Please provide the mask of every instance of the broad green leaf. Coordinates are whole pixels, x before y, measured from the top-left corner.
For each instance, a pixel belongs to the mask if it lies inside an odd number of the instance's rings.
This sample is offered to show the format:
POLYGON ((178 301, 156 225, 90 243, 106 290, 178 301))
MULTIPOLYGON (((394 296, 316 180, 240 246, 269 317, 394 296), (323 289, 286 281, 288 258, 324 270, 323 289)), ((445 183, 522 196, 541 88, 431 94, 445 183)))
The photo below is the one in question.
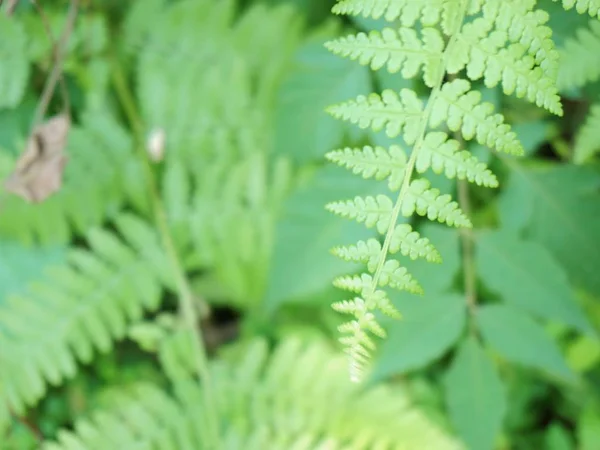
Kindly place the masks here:
POLYGON ((29 74, 29 63, 26 50, 27 40, 27 36, 20 22, 1 14, 0 17, 0 108, 12 108, 18 105, 23 95, 28 82, 29 74))
POLYGON ((571 342, 567 350, 567 359, 570 367, 577 372, 580 373, 586 372, 593 369, 600 361, 600 341, 585 335, 579 336, 571 342))
POLYGON ((500 430, 507 409, 505 389, 494 364, 475 339, 470 336, 460 347, 445 378, 445 393, 450 417, 459 434, 471 450, 493 450, 496 436, 500 430))
POLYGON ((325 153, 340 145, 345 131, 349 125, 328 115, 324 110, 329 106, 372 91, 368 68, 359 65, 354 62, 331 54, 320 42, 307 44, 298 53, 295 68, 284 83, 279 93, 276 117, 275 147, 277 151, 288 154, 300 161, 309 161, 322 158, 325 153))
POLYGON ((553 165, 542 168, 527 168, 510 161, 511 174, 499 203, 503 225, 514 230, 525 230, 528 236, 548 249, 566 270, 570 279, 576 286, 580 286, 592 293, 600 294, 600 191, 600 172, 590 167, 562 165, 553 165))
POLYGON ((593 329, 576 301, 566 275, 549 252, 537 243, 520 240, 517 236, 507 232, 485 232, 477 236, 477 246, 476 253, 478 273, 488 287, 501 296, 504 301, 529 312, 541 318, 559 321, 583 331, 593 333, 593 329))
POLYGON ((356 194, 379 193, 386 188, 385 184, 359 179, 350 172, 337 166, 330 165, 320 169, 306 185, 295 192, 286 202, 282 218, 277 226, 275 242, 266 297, 266 308, 272 309, 285 302, 299 299, 319 292, 329 287, 336 276, 349 273, 362 266, 346 262, 330 253, 333 247, 341 245, 352 244, 361 239, 367 238, 373 233, 354 221, 344 220, 325 210, 324 205, 330 201, 353 198, 356 194))
POLYGON ((579 446, 579 450, 596 450, 600 441, 600 409, 592 404, 590 403, 583 411, 577 422, 577 434, 579 446))
POLYGON ((477 317, 479 328, 485 341, 507 359, 513 362, 536 368, 570 381, 574 381, 575 376, 566 363, 558 348, 541 326, 527 315, 508 305, 487 305, 480 308, 477 317))
POLYGON ((5 241, 0 241, 0 305, 9 293, 13 294, 22 292, 30 282, 40 279, 45 268, 54 264, 62 262, 66 256, 65 248, 57 246, 53 247, 37 248, 23 245, 15 242, 5 241))
POLYGON ((465 296, 454 294, 447 295, 430 295, 423 298, 412 296, 412 298, 403 297, 396 305, 402 314, 402 320, 390 321, 387 329, 388 335, 383 344, 382 349, 374 369, 373 377, 379 379, 421 368, 444 354, 454 343, 464 329, 465 321, 465 296))
POLYGON ((575 447, 569 432, 558 422, 553 422, 546 430, 544 438, 544 449, 549 450, 574 450, 575 447))

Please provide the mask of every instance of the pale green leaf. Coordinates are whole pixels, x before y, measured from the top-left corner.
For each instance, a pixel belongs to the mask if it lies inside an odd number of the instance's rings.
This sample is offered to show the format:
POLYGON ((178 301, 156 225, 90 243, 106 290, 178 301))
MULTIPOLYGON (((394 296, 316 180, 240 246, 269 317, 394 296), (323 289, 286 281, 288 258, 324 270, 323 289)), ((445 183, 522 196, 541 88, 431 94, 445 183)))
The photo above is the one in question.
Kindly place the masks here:
POLYGON ((325 114, 325 109, 331 105, 371 91, 371 83, 368 69, 331 53, 319 43, 305 45, 297 54, 295 66, 282 85, 278 96, 275 129, 275 145, 276 151, 292 155, 297 160, 308 161, 318 158, 340 144, 346 128, 345 124, 325 114))
POLYGON ((592 403, 589 403, 583 410, 577 422, 577 434, 580 450, 595 450, 600 440, 600 409, 592 403))
POLYGON ((18 105, 23 95, 28 82, 29 74, 29 63, 26 50, 27 40, 27 36, 20 22, 2 14, 0 17, 0 108, 12 108, 18 105))
POLYGON ((549 250, 566 271, 572 283, 593 293, 600 293, 600 278, 598 269, 600 264, 600 176, 595 169, 588 167, 561 165, 554 165, 537 168, 523 167, 510 160, 511 175, 500 198, 500 217, 503 223, 515 230, 524 230, 530 238, 541 244, 549 250))
POLYGON ((459 434, 471 450, 493 450, 495 439, 501 428, 507 407, 505 389, 494 364, 475 339, 471 337, 461 345, 447 374, 445 381, 445 391, 450 417, 459 434))
POLYGON ((593 332, 591 325, 576 300, 565 273, 549 252, 537 243, 520 240, 517 236, 504 232, 487 232, 477 235, 477 271, 486 285, 501 296, 505 302, 529 312, 541 318, 553 320, 567 324, 586 332, 593 332))
POLYGON ((574 375, 567 365, 556 344, 540 325, 524 313, 507 305, 485 305, 478 310, 477 321, 482 335, 487 343, 510 361, 541 370, 569 381, 574 381, 574 375))
POLYGON ((330 249, 345 243, 354 242, 369 236, 363 225, 347 220, 342 220, 324 209, 325 202, 347 197, 357 192, 368 193, 376 193, 386 188, 379 183, 360 179, 344 169, 333 166, 320 170, 286 201, 283 214, 276 228, 276 234, 265 303, 268 308, 274 308, 282 303, 318 293, 328 288, 335 277, 357 269, 362 266, 358 264, 353 265, 331 254, 330 249))
POLYGON ((464 296, 456 295, 428 295, 422 298, 415 297, 409 298, 402 297, 396 304, 402 315, 402 320, 390 322, 388 328, 388 338, 385 340, 375 366, 373 376, 378 379, 415 370, 423 367, 442 356, 454 343, 464 328, 465 322, 465 308, 466 304, 464 296))

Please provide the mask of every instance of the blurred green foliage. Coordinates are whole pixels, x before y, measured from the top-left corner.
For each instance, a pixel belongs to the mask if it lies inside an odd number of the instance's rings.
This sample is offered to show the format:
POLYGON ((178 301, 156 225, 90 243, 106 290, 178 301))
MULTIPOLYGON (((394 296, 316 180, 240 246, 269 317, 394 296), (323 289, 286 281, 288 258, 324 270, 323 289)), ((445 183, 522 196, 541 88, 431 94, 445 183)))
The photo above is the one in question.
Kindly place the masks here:
MULTIPOLYGON (((0 193, 0 450, 39 449, 41 441, 63 440, 58 448, 71 449, 63 432, 98 410, 118 417, 124 409, 139 418, 118 441, 80 448, 202 448, 193 420, 212 414, 190 400, 203 397, 191 378, 189 343, 168 341, 179 332, 178 289, 155 217, 148 180, 154 179, 170 235, 197 305, 208 304, 213 314, 201 323, 214 378, 224 377, 218 391, 226 413, 217 419, 228 425, 221 438, 233 449, 352 448, 428 448, 594 450, 600 447, 600 179, 598 160, 600 128, 589 127, 597 144, 580 159, 574 153, 591 104, 600 102, 599 79, 562 89, 566 115, 559 119, 492 89, 482 91, 508 118, 526 148, 523 160, 485 155, 501 180, 499 193, 472 189, 478 304, 472 312, 465 300, 459 232, 414 220, 412 224, 433 241, 443 257, 441 266, 414 261, 407 265, 427 293, 421 298, 399 294, 392 298, 404 316, 400 321, 383 320, 389 335, 376 355, 365 399, 351 388, 339 363, 335 328, 342 322, 329 306, 344 296, 330 287, 333 277, 349 272, 349 265, 329 254, 330 248, 365 238, 362 227, 338 219, 323 209, 327 202, 366 193, 374 196, 386 187, 324 164, 323 153, 346 145, 387 144, 389 139, 332 119, 323 110, 330 104, 387 87, 402 88, 410 82, 341 59, 323 49, 323 42, 351 31, 378 27, 371 20, 344 20, 329 13, 334 1, 177 0, 83 1, 63 69, 74 123, 66 150, 69 160, 61 192, 34 206, 6 192, 0 193), (165 159, 145 170, 145 139, 155 129, 165 130, 165 159), (485 346, 468 336, 475 319, 485 346), (164 435, 143 436, 143 428, 166 430, 164 435)), ((53 63, 52 45, 36 8, 22 0, 11 18, 0 8, 0 176, 10 174, 27 138, 35 107, 53 63)), ((564 50, 595 18, 579 15, 548 0, 539 3, 548 13, 557 45, 564 50)), ((56 38, 64 26, 68 1, 54 0, 43 3, 44 14, 56 38)), ((456 183, 440 176, 433 183, 451 193, 456 183)), ((58 90, 48 114, 60 112, 64 102, 58 90)), ((580 70, 599 71, 598 54, 580 70)))

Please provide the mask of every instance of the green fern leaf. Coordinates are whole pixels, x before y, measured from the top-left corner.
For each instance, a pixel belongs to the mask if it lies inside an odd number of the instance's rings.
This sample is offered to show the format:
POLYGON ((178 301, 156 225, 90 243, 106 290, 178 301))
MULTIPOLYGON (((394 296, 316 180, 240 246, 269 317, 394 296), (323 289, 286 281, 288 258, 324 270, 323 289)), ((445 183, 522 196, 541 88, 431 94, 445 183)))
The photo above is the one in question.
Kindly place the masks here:
POLYGON ((327 210, 343 217, 357 220, 359 223, 364 222, 368 228, 375 226, 380 233, 385 233, 389 225, 393 207, 394 206, 390 198, 384 195, 379 195, 376 197, 368 196, 364 198, 360 197, 356 197, 355 199, 341 202, 332 202, 326 206, 327 210))
POLYGON ((489 0, 484 4, 483 11, 484 18, 493 20, 495 24, 495 31, 505 33, 509 41, 523 45, 534 59, 536 64, 540 66, 546 76, 555 80, 559 66, 559 54, 552 39, 552 29, 545 25, 549 19, 548 13, 542 10, 534 9, 536 0, 489 0))
POLYGON ((333 254, 349 262, 362 262, 367 264, 369 271, 373 272, 377 267, 381 245, 378 240, 372 238, 366 241, 360 241, 355 245, 337 247, 331 250, 333 254))
POLYGON ((384 90, 381 95, 373 94, 358 97, 354 100, 330 107, 327 110, 333 117, 349 121, 364 129, 369 127, 375 131, 381 131, 385 126, 387 136, 393 138, 403 133, 404 141, 410 145, 415 142, 419 124, 423 113, 423 103, 414 91, 407 89, 402 89, 399 95, 391 90, 384 90))
POLYGON ((385 262, 380 272, 379 285, 384 287, 389 285, 391 288, 416 294, 423 295, 423 289, 407 270, 406 268, 400 266, 400 263, 396 260, 392 259, 385 262))
MULTIPOLYGON (((571 9, 574 7, 579 14, 584 14, 586 13, 593 17, 597 17, 600 18, 600 0, 562 0, 562 6, 567 10, 571 9)), ((552 0, 556 2, 560 2, 561 0, 552 0)))
POLYGON ((466 24, 457 36, 457 45, 453 46, 448 56, 447 71, 451 74, 455 74, 466 68, 468 77, 474 81, 483 78, 487 87, 493 87, 501 83, 505 94, 510 95, 514 93, 520 98, 524 97, 555 114, 562 115, 562 107, 554 79, 546 75, 541 67, 537 66, 534 58, 527 53, 527 48, 520 43, 511 44, 505 48, 507 37, 505 33, 498 31, 492 31, 494 27, 494 20, 481 17, 471 22, 466 24))
POLYGON ((575 142, 574 155, 574 159, 576 163, 583 163, 595 154, 600 150, 600 104, 596 104, 591 107, 590 112, 585 122, 577 134, 575 142))
POLYGON ((574 37, 567 39, 560 53, 561 57, 561 64, 558 79, 558 83, 561 88, 574 88, 581 87, 588 83, 596 81, 600 79, 600 66, 597 62, 597 57, 600 52, 600 22, 596 20, 589 21, 589 28, 584 28, 578 29, 574 37))
MULTIPOLYGON (((336 14, 342 14, 369 17, 376 19, 383 18, 391 23, 399 18, 403 26, 412 27, 419 19, 424 26, 432 26, 441 22, 442 29, 447 34, 456 27, 460 16, 460 2, 456 0, 342 0, 334 6, 332 11, 336 14)), ((469 5, 469 13, 474 14, 481 9, 481 0, 470 0, 469 5)))
MULTIPOLYGON (((394 254, 398 252, 414 260, 418 258, 423 258, 430 262, 441 263, 441 257, 438 252, 428 238, 421 237, 419 233, 413 230, 411 226, 407 224, 401 224, 396 226, 391 236, 389 247, 389 253, 394 254)), ((355 245, 337 247, 332 250, 333 254, 347 261, 360 262, 366 263, 367 267, 370 272, 375 272, 377 267, 379 256, 382 249, 381 243, 377 240, 372 238, 365 241, 360 241, 355 245)))
POLYGON ((411 226, 407 224, 398 224, 392 232, 389 247, 389 252, 393 254, 399 251, 405 256, 409 257, 413 260, 420 258, 424 258, 429 262, 441 263, 441 259, 440 255, 428 238, 421 237, 419 233, 413 230, 411 226))
MULTIPOLYGON (((328 111, 335 117, 375 131, 385 130, 389 138, 401 137, 413 150, 397 158, 405 173, 398 174, 390 187, 398 189, 396 200, 385 199, 385 214, 376 211, 380 205, 372 199, 370 210, 358 215, 367 203, 343 202, 333 204, 337 213, 367 222, 385 236, 381 243, 377 240, 359 241, 358 245, 335 248, 334 253, 346 260, 366 263, 369 273, 338 279, 335 285, 352 289, 361 295, 352 304, 361 308, 346 311, 355 317, 343 328, 349 335, 340 340, 347 346, 353 378, 363 369, 373 342, 365 337, 374 320, 372 313, 388 294, 378 287, 386 286, 420 292, 419 284, 408 278, 399 261, 389 260, 388 255, 400 251, 405 257, 423 257, 432 262, 439 262, 440 256, 430 243, 408 227, 396 224, 400 214, 408 218, 416 214, 457 227, 472 227, 471 222, 449 195, 443 195, 425 179, 412 179, 417 174, 431 170, 447 177, 467 180, 488 187, 496 187, 499 181, 487 166, 461 147, 459 138, 452 139, 444 128, 492 149, 516 155, 524 154, 522 145, 501 114, 494 113, 493 105, 481 101, 481 93, 471 90, 471 82, 451 76, 465 70, 467 79, 482 80, 487 87, 501 86, 506 95, 514 94, 561 116, 562 108, 556 84, 558 57, 547 22, 549 14, 537 9, 534 0, 342 0, 333 8, 335 13, 398 21, 405 27, 421 30, 420 34, 404 30, 363 33, 328 43, 331 51, 377 70, 387 66, 388 71, 401 73, 404 78, 414 77, 422 70, 424 84, 431 88, 427 102, 422 101, 415 92, 405 89, 398 93, 388 90, 333 106, 328 111), (441 61, 430 63, 428 58, 441 54, 441 61), (442 32, 445 45, 440 47, 442 32), (417 57, 410 52, 421 52, 417 57)), ((334 152, 334 161, 364 176, 383 180, 394 172, 382 166, 393 164, 383 152, 348 150, 334 152)))
MULTIPOLYGON (((216 396, 222 400, 218 413, 220 448, 254 450, 306 449, 353 450, 366 449, 413 450, 431 449, 440 450, 460 450, 462 446, 413 405, 404 387, 397 384, 359 389, 344 379, 345 359, 337 355, 322 339, 302 340, 287 338, 271 352, 266 342, 259 340, 235 348, 235 356, 210 366, 216 396)), ((172 380, 169 390, 148 383, 140 382, 106 393, 112 409, 96 411, 89 418, 78 420, 72 429, 59 431, 55 442, 44 442, 43 450, 105 449, 109 436, 111 447, 118 449, 209 449, 206 428, 206 414, 216 414, 203 408, 203 386, 188 377, 172 380)), ((191 356, 183 340, 163 346, 165 350, 181 355, 178 361, 183 362, 191 356)))
POLYGON ((499 114, 493 114, 493 105, 486 102, 481 104, 481 94, 477 91, 471 91, 469 81, 457 79, 443 85, 440 94, 436 99, 435 106, 431 114, 430 125, 435 126, 446 122, 451 131, 461 131, 464 138, 468 140, 475 139, 482 145, 512 154, 523 155, 523 149, 515 134, 505 122, 503 116, 499 114))
POLYGON ((451 200, 451 196, 446 194, 440 195, 439 189, 434 188, 430 188, 430 182, 424 179, 418 179, 412 181, 402 204, 401 212, 405 217, 409 217, 415 212, 420 215, 428 217, 431 220, 436 220, 440 222, 444 222, 452 226, 469 228, 473 226, 470 221, 460 209, 457 203, 451 200))
POLYGON ((90 362, 95 350, 103 352, 110 351, 113 341, 125 337, 128 323, 141 318, 145 310, 155 309, 159 303, 162 286, 173 286, 158 238, 146 224, 130 216, 121 216, 117 221, 117 227, 124 237, 125 242, 109 232, 95 229, 89 235, 90 251, 72 250, 68 264, 49 270, 49 281, 32 286, 28 294, 12 296, 8 303, 0 308, 0 340, 5 344, 0 355, 0 398, 19 414, 44 395, 47 383, 55 385, 75 375, 77 368, 76 361, 90 362))
POLYGON ((466 179, 471 182, 488 187, 498 187, 498 182, 496 176, 488 169, 485 163, 481 163, 468 151, 459 151, 460 145, 456 140, 448 139, 448 134, 441 132, 430 132, 425 137, 421 151, 418 156, 416 162, 416 169, 419 173, 423 173, 430 168, 436 173, 443 173, 449 178, 453 178, 466 179))
POLYGON ((431 28, 424 28, 421 32, 423 39, 419 39, 417 32, 410 28, 401 28, 397 30, 386 28, 380 32, 375 30, 368 34, 360 33, 329 42, 325 44, 326 48, 336 54, 358 60, 361 65, 370 65, 371 69, 377 70, 385 66, 390 73, 400 72, 404 78, 414 78, 423 67, 425 83, 431 87, 439 75, 442 68, 442 55, 444 47, 444 41, 438 30, 431 28))
POLYGON ((366 146, 361 149, 355 148, 356 149, 347 148, 331 152, 326 155, 327 159, 349 169, 356 174, 361 174, 365 179, 374 178, 377 180, 382 180, 389 177, 389 188, 393 191, 398 190, 401 186, 404 175, 404 170, 406 166, 406 155, 403 149, 397 145, 393 145, 387 150, 379 146, 374 147, 366 146))

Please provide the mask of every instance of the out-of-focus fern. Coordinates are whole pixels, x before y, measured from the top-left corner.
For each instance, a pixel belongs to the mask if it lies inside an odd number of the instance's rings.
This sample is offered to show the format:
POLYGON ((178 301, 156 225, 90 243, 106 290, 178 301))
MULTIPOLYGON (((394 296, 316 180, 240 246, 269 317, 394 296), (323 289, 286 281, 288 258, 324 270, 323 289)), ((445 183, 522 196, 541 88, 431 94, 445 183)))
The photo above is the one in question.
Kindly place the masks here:
MULTIPOLYGON (((271 355, 264 341, 255 341, 241 348, 242 360, 213 363, 212 371, 216 392, 220 400, 221 448, 234 450, 327 449, 347 449, 457 450, 462 447, 411 404, 402 388, 382 386, 362 391, 343 379, 346 363, 321 341, 306 342, 298 339, 283 340, 271 355)), ((115 393, 113 411, 99 413, 77 423, 74 431, 59 432, 58 441, 44 445, 44 450, 59 450, 119 448, 136 449, 162 448, 167 449, 207 449, 202 425, 207 414, 202 409, 202 390, 190 377, 189 353, 186 349, 185 335, 179 334, 163 346, 161 353, 168 352, 170 373, 174 375, 172 395, 153 385, 139 384, 124 392, 115 393)))
POLYGON ((4 197, 0 218, 0 236, 17 239, 23 242, 38 242, 44 244, 69 241, 75 232, 81 234, 85 233, 92 227, 102 224, 106 219, 119 211, 126 200, 145 212, 148 208, 141 165, 133 158, 131 138, 111 119, 105 115, 96 114, 86 120, 84 126, 71 131, 67 148, 69 162, 65 171, 64 184, 59 192, 40 204, 30 204, 19 198, 12 196, 4 197))
POLYGON ((238 306, 255 305, 263 296, 270 257, 277 210, 292 181, 291 167, 286 160, 271 161, 270 155, 273 118, 277 89, 301 35, 301 21, 289 5, 271 8, 260 5, 253 6, 234 21, 234 1, 191 1, 187 0, 164 8, 153 24, 153 29, 140 53, 138 72, 138 94, 144 123, 150 128, 163 130, 166 136, 165 169, 162 185, 162 192, 171 226, 182 246, 188 245, 195 265, 204 270, 199 290, 220 289, 214 297, 226 298, 238 306), (201 40, 203 44, 199 52, 197 44, 201 40))
POLYGON ((0 15, 0 108, 11 108, 17 105, 20 101, 23 95, 29 76, 29 62, 26 56, 26 52, 27 36, 21 23, 3 15, 0 15))
POLYGON ((590 20, 588 28, 582 28, 578 29, 572 38, 567 39, 561 52, 561 66, 558 80, 560 88, 570 88, 581 87, 588 83, 597 81, 600 77, 600 66, 598 63, 598 54, 600 54, 600 21, 596 20, 590 20))
MULTIPOLYGON (((561 50, 561 62, 558 80, 559 88, 566 89, 581 88, 590 83, 594 83, 600 80, 600 64, 598 64, 598 56, 600 52, 600 21, 592 19, 586 28, 577 29, 572 36, 565 41, 564 46, 561 50)), ((600 121, 600 105, 596 104, 590 107, 590 113, 585 122, 579 129, 575 138, 574 149, 574 162, 582 163, 591 157, 600 147, 600 135, 599 131, 600 121)), ((600 18, 600 2, 590 0, 577 2, 576 9, 581 14, 588 12, 593 16, 600 18)), ((563 1, 563 5, 568 9, 575 5, 575 1, 563 1)))
POLYGON ((553 0, 553 1, 562 3, 563 7, 567 10, 574 8, 580 14, 588 14, 593 17, 597 17, 600 18, 600 0, 553 0))
POLYGON ((88 236, 90 250, 72 250, 67 265, 49 268, 47 281, 33 285, 28 293, 11 296, 0 308, 0 419, 8 408, 21 415, 28 405, 32 405, 44 395, 48 384, 56 385, 76 374, 78 362, 89 362, 96 351, 106 352, 111 349, 115 340, 123 338, 130 322, 140 320, 144 311, 158 307, 163 287, 172 285, 169 268, 157 237, 149 226, 133 216, 121 215, 116 220, 117 230, 122 236, 100 229, 92 230, 88 236))
MULTIPOLYGON (((328 108, 333 116, 376 131, 384 130, 389 138, 401 137, 411 151, 399 142, 389 149, 368 147, 333 151, 327 155, 329 159, 367 178, 386 179, 394 196, 362 197, 327 205, 330 211, 365 223, 366 227, 374 227, 382 236, 382 241, 371 240, 336 249, 336 253, 347 260, 367 262, 367 271, 359 275, 341 278, 335 281, 336 286, 352 292, 353 298, 333 305, 336 310, 352 315, 354 319, 339 328, 345 335, 341 340, 349 354, 351 378, 359 381, 370 352, 376 346, 369 335, 386 336, 375 315, 377 311, 396 317, 400 316, 383 287, 419 293, 422 289, 399 261, 389 257, 395 253, 412 258, 424 257, 431 261, 440 261, 437 253, 428 240, 406 225, 397 225, 399 216, 411 217, 416 214, 457 227, 470 227, 471 223, 451 197, 431 188, 427 180, 418 176, 429 170, 489 187, 497 187, 497 180, 485 164, 461 148, 463 144, 446 133, 449 131, 497 151, 518 155, 523 153, 522 146, 502 115, 494 112, 492 104, 482 102, 480 93, 472 89, 470 80, 482 80, 487 87, 501 85, 505 94, 523 98, 558 115, 563 114, 556 84, 559 57, 547 26, 548 14, 535 8, 535 0, 342 0, 332 10, 337 14, 359 15, 399 22, 402 26, 348 36, 326 43, 327 48, 336 54, 350 58, 375 70, 384 69, 410 79, 420 75, 430 91, 426 102, 410 89, 366 95, 328 108)), ((586 10, 594 12, 593 3, 587 2, 586 10)))
POLYGON ((587 160, 600 150, 600 103, 592 105, 590 112, 585 122, 579 131, 575 141, 574 156, 574 161, 577 163, 581 163, 587 160))

